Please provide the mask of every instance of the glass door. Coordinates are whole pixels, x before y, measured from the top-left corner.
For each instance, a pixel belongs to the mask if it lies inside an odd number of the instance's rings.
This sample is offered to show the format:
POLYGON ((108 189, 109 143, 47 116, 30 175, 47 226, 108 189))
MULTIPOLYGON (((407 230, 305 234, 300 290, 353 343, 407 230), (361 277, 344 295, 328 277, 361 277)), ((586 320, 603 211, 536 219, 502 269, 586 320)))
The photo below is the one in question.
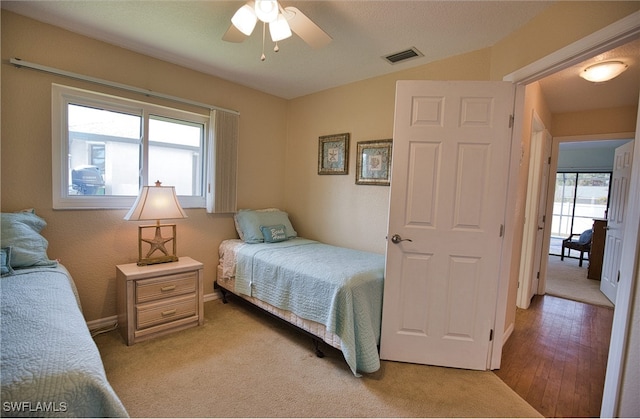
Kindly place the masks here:
POLYGON ((553 210, 550 254, 560 255, 561 249, 561 241, 573 234, 579 234, 588 229, 592 228, 594 218, 606 218, 608 205, 609 188, 611 173, 587 173, 563 172, 556 175, 556 183, 553 210))

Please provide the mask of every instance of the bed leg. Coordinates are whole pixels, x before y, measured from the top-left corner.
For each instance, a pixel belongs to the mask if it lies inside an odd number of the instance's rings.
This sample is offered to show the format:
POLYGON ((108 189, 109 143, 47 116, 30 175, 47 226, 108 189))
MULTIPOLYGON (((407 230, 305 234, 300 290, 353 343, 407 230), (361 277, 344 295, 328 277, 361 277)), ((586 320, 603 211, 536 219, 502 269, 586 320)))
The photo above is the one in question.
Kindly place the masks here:
POLYGON ((319 346, 320 346, 319 342, 317 339, 313 339, 312 338, 315 349, 316 356, 319 358, 323 358, 324 357, 324 353, 322 351, 319 346))
POLYGON ((229 303, 228 302, 227 297, 226 299, 227 291, 223 288, 221 286, 220 291, 221 289, 222 302, 225 304, 229 303))

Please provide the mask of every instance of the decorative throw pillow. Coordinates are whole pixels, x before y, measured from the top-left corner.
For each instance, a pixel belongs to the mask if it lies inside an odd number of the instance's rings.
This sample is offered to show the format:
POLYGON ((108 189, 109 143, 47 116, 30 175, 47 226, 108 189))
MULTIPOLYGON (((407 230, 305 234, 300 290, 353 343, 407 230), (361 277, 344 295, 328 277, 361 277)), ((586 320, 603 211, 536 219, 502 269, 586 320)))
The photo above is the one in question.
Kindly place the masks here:
POLYGON ((47 255, 48 241, 38 233, 46 226, 45 220, 31 212, 18 212, 16 213, 2 213, 0 222, 1 226, 0 233, 1 248, 11 247, 10 266, 14 269, 25 268, 33 266, 52 266, 57 264, 57 262, 49 259, 47 255))
POLYGON ((288 240, 286 233, 285 226, 281 224, 277 225, 267 226, 261 226, 260 228, 264 238, 264 242, 273 243, 288 240))
POLYGON ((1 271, 1 275, 4 276, 12 275, 14 272, 10 264, 11 252, 11 247, 5 247, 0 249, 1 258, 0 259, 1 265, 0 269, 1 271))
POLYGON ((590 229, 585 231, 579 236, 578 243, 582 245, 585 245, 591 242, 592 236, 593 231, 590 229))
POLYGON ((294 230, 287 213, 276 209, 269 210, 240 210, 234 217, 240 238, 246 243, 261 243, 265 241, 261 230, 261 226, 270 226, 283 224, 287 238, 292 238, 297 236, 297 232, 294 230))

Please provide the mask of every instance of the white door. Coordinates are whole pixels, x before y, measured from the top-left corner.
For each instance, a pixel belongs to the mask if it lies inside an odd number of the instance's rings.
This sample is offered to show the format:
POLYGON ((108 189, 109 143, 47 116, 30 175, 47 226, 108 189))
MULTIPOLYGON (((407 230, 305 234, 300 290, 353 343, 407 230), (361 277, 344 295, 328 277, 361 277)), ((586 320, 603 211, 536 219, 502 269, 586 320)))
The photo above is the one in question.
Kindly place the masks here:
POLYGON ((619 279, 620 260, 624 233, 624 226, 631 173, 633 150, 633 141, 615 149, 614 170, 612 175, 610 203, 608 211, 606 235, 600 289, 612 303, 616 303, 617 287, 619 279))
MULTIPOLYGON (((511 139, 510 120, 514 105, 515 87, 508 82, 457 82, 401 81, 397 83, 387 253, 380 355, 381 359, 482 370, 487 369, 495 319, 511 139)), ((501 341, 495 344, 501 351, 501 341)))

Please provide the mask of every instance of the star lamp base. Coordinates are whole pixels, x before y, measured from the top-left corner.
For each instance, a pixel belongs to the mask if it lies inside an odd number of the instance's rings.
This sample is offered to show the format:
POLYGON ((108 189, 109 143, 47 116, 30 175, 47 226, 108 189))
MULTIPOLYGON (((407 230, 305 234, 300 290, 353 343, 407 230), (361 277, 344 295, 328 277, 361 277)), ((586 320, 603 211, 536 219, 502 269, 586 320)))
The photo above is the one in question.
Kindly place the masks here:
POLYGON ((139 226, 138 232, 139 258, 137 264, 139 266, 143 266, 162 263, 175 262, 179 260, 177 256, 176 235, 176 224, 158 224, 153 225, 139 226), (143 258, 143 243, 149 243, 149 250, 143 258), (166 243, 172 242, 172 246, 171 251, 167 249, 166 243), (163 255, 152 256, 157 251, 163 255), (171 235, 164 237, 163 234, 171 233, 171 235))

